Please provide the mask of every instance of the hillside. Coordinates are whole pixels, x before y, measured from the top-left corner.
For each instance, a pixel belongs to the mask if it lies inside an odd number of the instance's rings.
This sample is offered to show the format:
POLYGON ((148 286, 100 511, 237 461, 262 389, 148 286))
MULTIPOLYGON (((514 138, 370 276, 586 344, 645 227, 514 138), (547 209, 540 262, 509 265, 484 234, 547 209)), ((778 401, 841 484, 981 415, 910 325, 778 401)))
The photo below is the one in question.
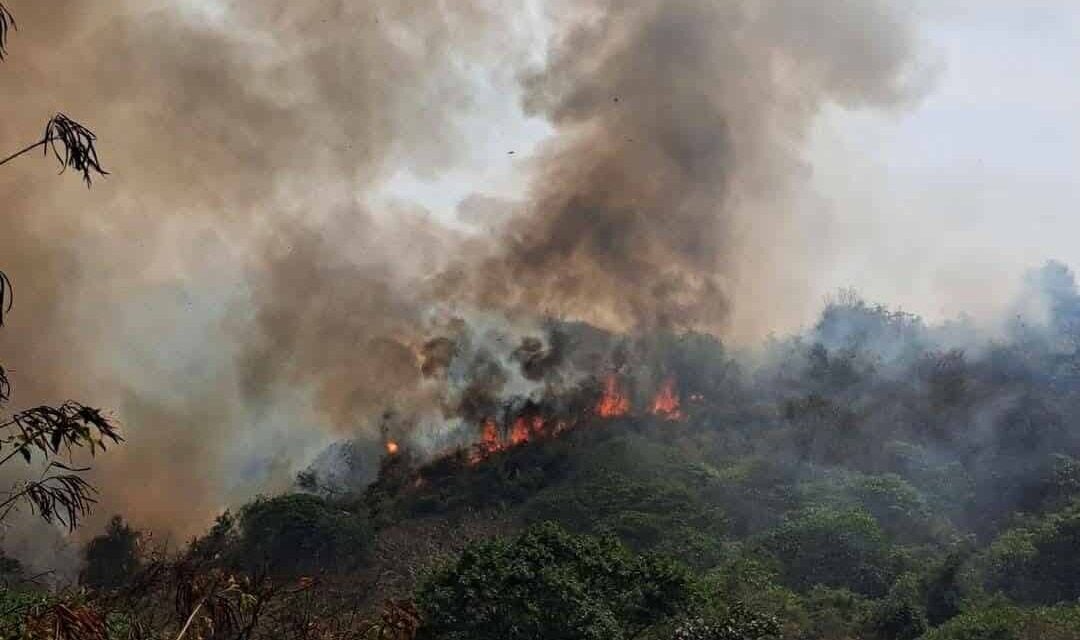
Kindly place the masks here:
POLYGON ((985 340, 964 324, 928 327, 919 318, 844 296, 828 306, 811 332, 773 343, 755 359, 729 354, 717 340, 698 334, 658 335, 634 342, 608 334, 601 343, 622 345, 623 353, 650 353, 650 367, 665 376, 641 376, 642 358, 627 356, 625 368, 592 377, 561 397, 516 404, 497 420, 478 420, 476 443, 431 457, 388 439, 374 483, 326 484, 316 468, 300 477, 302 492, 260 499, 222 517, 211 531, 178 553, 157 552, 118 518, 87 550, 85 607, 126 628, 173 630, 194 607, 220 599, 219 610, 205 613, 203 633, 265 638, 310 622, 322 637, 406 637, 473 638, 518 637, 761 638, 1079 638, 1080 436, 1073 423, 1080 410, 1080 299, 1070 271, 1050 263, 1031 282, 1066 286, 1043 287, 1050 312, 1041 323, 1016 321, 1001 335, 985 340), (476 625, 485 610, 515 623, 494 635, 476 625), (652 394, 640 393, 645 378, 654 380, 652 394))

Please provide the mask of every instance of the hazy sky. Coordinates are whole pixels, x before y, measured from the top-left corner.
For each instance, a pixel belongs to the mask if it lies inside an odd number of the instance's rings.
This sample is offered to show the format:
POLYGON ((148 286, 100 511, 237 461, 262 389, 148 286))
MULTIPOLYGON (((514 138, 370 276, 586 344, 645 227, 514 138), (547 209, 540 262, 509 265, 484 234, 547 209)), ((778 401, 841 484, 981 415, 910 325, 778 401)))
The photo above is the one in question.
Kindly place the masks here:
POLYGON ((913 109, 895 114, 835 113, 823 120, 811 155, 819 191, 833 204, 845 244, 831 284, 853 284, 869 295, 930 315, 989 310, 1004 305, 1023 270, 1053 257, 1080 266, 1080 218, 1080 27, 1080 5, 1072 2, 944 2, 925 10, 923 34, 940 70, 926 97, 913 109))

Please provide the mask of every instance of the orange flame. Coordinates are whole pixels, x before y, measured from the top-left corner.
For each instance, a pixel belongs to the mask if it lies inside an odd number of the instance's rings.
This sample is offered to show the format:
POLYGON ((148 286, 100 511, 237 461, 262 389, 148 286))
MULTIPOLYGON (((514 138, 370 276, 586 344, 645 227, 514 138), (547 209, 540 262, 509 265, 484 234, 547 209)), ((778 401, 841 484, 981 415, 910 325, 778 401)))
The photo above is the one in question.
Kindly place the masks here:
POLYGON ((482 461, 490 455, 505 448, 500 439, 498 426, 494 418, 488 416, 483 423, 481 429, 481 437, 480 441, 474 445, 469 457, 470 464, 476 464, 482 461))
POLYGON ((609 418, 617 417, 625 415, 629 412, 630 406, 629 398, 623 392, 620 387, 618 377, 614 374, 610 374, 605 378, 604 387, 604 391, 601 399, 596 408, 596 412, 600 417, 609 418))
POLYGON ((388 440, 385 446, 387 454, 393 456, 398 453, 400 448, 397 442, 392 440, 388 440))
POLYGON ((482 428, 481 442, 480 445, 485 451, 497 451, 501 446, 498 430, 498 426, 494 418, 489 417, 484 422, 482 428))
POLYGON ((530 436, 528 423, 524 417, 520 416, 513 421, 510 433, 510 441, 512 445, 518 445, 529 441, 530 436))
POLYGON ((683 419, 684 415, 681 410, 679 397, 675 389, 675 381, 673 377, 669 377, 663 383, 652 404, 651 413, 669 420, 674 421, 683 419))

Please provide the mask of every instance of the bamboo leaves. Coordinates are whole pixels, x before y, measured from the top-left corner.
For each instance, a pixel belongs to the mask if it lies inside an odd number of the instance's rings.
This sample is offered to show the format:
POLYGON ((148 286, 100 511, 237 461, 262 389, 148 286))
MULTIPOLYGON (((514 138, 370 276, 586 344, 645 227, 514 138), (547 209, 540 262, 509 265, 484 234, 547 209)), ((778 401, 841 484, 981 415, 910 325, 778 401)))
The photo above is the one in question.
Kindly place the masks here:
POLYGON ((17 26, 14 17, 4 5, 0 2, 0 60, 3 60, 6 54, 7 41, 9 30, 17 30, 17 26))
POLYGON ((93 132, 60 112, 47 123, 43 139, 47 146, 46 153, 50 150, 61 165, 61 172, 71 168, 81 173, 88 187, 92 184, 91 172, 103 176, 109 174, 101 167, 95 146, 96 136, 93 132))

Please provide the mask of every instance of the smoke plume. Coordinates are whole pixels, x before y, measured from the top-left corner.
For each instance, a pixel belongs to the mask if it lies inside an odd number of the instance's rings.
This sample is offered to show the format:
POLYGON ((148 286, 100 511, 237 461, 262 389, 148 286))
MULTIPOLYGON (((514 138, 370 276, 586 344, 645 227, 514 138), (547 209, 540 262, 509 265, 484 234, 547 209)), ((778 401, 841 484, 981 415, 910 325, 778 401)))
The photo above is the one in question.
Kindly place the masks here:
POLYGON ((804 170, 800 147, 818 111, 830 102, 852 107, 896 105, 911 96, 917 76, 910 26, 881 3, 712 2, 667 0, 651 2, 573 2, 564 14, 581 17, 561 23, 543 69, 524 75, 525 109, 549 119, 556 127, 555 137, 536 161, 536 178, 527 204, 508 221, 492 255, 454 295, 478 297, 478 304, 575 317, 618 329, 675 326, 727 329, 732 307, 744 297, 771 303, 769 275, 757 272, 761 262, 798 255, 783 243, 795 209, 791 200, 804 170))
POLYGON ((553 4, 533 23, 534 3, 324 0, 300 5, 281 0, 153 2, 12 2, 19 25, 0 73, 5 102, 0 139, 15 150, 59 109, 95 130, 103 163, 112 174, 88 192, 78 179, 50 175, 51 166, 28 157, 0 171, 6 209, 0 245, 0 264, 17 286, 16 307, 0 336, 0 361, 13 373, 19 406, 74 397, 115 410, 128 444, 97 462, 105 515, 121 511, 137 524, 185 535, 199 530, 216 511, 253 493, 281 487, 332 437, 364 430, 376 439, 388 407, 409 414, 393 428, 407 430, 424 415, 453 420, 508 389, 527 390, 563 362, 563 353, 538 330, 548 315, 620 330, 672 327, 730 331, 740 315, 767 327, 771 306, 788 297, 800 261, 791 214, 805 167, 799 148, 823 105, 884 107, 901 104, 918 88, 912 25, 882 2, 642 1, 573 0, 553 4), (486 86, 521 95, 524 112, 549 121, 554 133, 525 165, 530 186, 518 201, 497 205, 482 197, 492 228, 438 218, 413 206, 373 206, 371 197, 398 171, 433 177, 453 166, 472 144, 461 121, 475 116, 476 92, 486 86))

